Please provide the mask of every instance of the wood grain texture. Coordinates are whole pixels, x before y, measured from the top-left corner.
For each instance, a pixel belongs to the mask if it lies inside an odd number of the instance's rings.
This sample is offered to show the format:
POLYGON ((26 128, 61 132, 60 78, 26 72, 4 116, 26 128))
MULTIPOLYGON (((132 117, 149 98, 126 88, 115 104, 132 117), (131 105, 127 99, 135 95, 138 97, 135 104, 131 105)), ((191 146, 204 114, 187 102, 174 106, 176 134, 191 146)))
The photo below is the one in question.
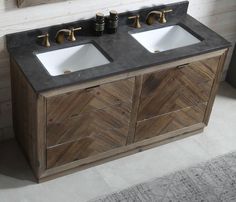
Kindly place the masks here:
POLYGON ((208 104, 204 120, 204 122, 207 126, 208 125, 213 106, 217 92, 217 91, 219 87, 220 82, 222 75, 225 62, 227 56, 228 50, 223 54, 222 54, 219 61, 217 70, 216 77, 212 86, 212 88, 208 104))
MULTIPOLYGON (((42 125, 38 124, 38 120, 45 120, 38 117, 39 112, 38 103, 38 98, 37 96, 20 71, 18 65, 12 59, 11 61, 12 93, 13 124, 14 130, 17 140, 20 144, 37 178, 41 175, 45 167, 45 161, 44 156, 39 152, 45 150, 45 143, 39 144, 38 139, 44 139, 44 136, 38 137, 38 128, 41 128, 42 125)), ((45 114, 45 111, 40 109, 40 112, 45 114)))
POLYGON ((42 95, 37 95, 37 120, 36 118, 37 123, 36 132, 37 134, 34 140, 35 142, 34 148, 35 146, 36 148, 36 156, 38 169, 37 178, 41 178, 39 177, 45 172, 46 168, 46 125, 47 123, 45 118, 46 110, 46 101, 45 97, 41 96, 42 95))
POLYGON ((157 136, 181 129, 182 128, 188 127, 203 122, 204 116, 206 109, 207 103, 201 103, 203 104, 199 104, 196 106, 190 107, 163 115, 154 117, 153 118, 138 122, 136 128, 135 138, 135 142, 137 142, 157 136))
POLYGON ((211 90, 215 77, 219 61, 219 56, 214 58, 208 59, 187 64, 180 68, 174 68, 166 70, 159 71, 152 73, 144 75, 138 115, 138 119, 139 121, 174 111, 178 110, 183 109, 190 106, 194 106, 200 103, 208 102, 211 90))
POLYGON ((51 97, 47 99, 47 121, 48 125, 53 122, 59 122, 69 118, 75 117, 84 113, 87 113, 91 111, 100 109, 114 105, 119 104, 123 102, 130 104, 132 103, 133 90, 134 86, 134 78, 129 78, 131 79, 126 79, 101 85, 95 86, 88 88, 75 91, 56 96, 51 97))
POLYGON ((127 145, 130 144, 132 144, 134 141, 135 132, 137 119, 138 110, 140 101, 140 97, 142 88, 142 83, 143 77, 142 75, 140 76, 136 76, 135 79, 135 86, 133 96, 132 108, 131 119, 129 130, 129 134, 127 138, 127 145))
POLYGON ((83 159, 79 161, 74 161, 70 163, 57 167, 54 167, 46 170, 45 172, 39 180, 39 182, 47 180, 53 179, 56 177, 62 176, 76 171, 84 169, 119 158, 127 156, 133 154, 144 151, 151 148, 171 142, 177 140, 202 132, 205 125, 203 124, 197 124, 192 126, 181 129, 173 132, 174 131, 167 133, 168 134, 158 136, 142 141, 131 144, 124 147, 120 147, 116 149, 84 159, 83 159))
POLYGON ((129 112, 131 109, 132 101, 134 85, 134 78, 132 78, 97 86, 92 88, 76 91, 72 93, 65 94, 47 99, 47 146, 51 146, 75 140, 80 137, 85 129, 82 125, 89 127, 96 123, 95 122, 99 123, 99 120, 95 121, 100 117, 92 117, 99 114, 95 112, 101 109, 105 109, 111 106, 119 106, 124 103, 128 106, 124 108, 126 108, 129 112), (88 123, 94 119, 94 123, 88 123))
POLYGON ((57 167, 46 170, 44 174, 38 181, 40 183, 70 174, 76 172, 95 166, 114 160, 144 151, 159 146, 166 144, 189 137, 193 135, 199 134, 203 132, 203 126, 197 125, 199 126, 190 127, 186 128, 177 132, 181 135, 177 135, 175 134, 172 138, 171 136, 162 140, 157 139, 157 137, 148 142, 138 142, 124 148, 121 148, 116 150, 112 150, 113 153, 104 155, 102 157, 95 159, 83 159, 87 161, 83 161, 85 162, 80 161, 76 161, 69 164, 65 164, 64 166, 57 167), (199 129, 194 129, 194 128, 198 128, 199 129))
POLYGON ((73 161, 78 160, 114 149, 118 147, 125 146, 128 134, 130 120, 131 106, 125 104, 94 111, 70 120, 60 125, 55 125, 55 128, 51 127, 48 131, 48 135, 52 138, 53 134, 55 136, 55 140, 62 142, 66 139, 66 141, 71 140, 68 143, 59 145, 54 147, 48 148, 47 153, 47 168, 49 168, 65 164, 73 161))
POLYGON ((63 175, 73 169, 82 169, 113 159, 150 148, 198 132, 203 129, 211 111, 218 82, 221 74, 225 56, 225 50, 218 51, 158 66, 147 68, 141 71, 120 75, 113 77, 73 86, 53 91, 49 93, 36 95, 29 85, 13 60, 12 62, 14 82, 12 86, 13 100, 14 125, 21 144, 32 166, 37 179, 48 179, 52 176, 63 175), (141 102, 150 96, 154 101, 147 119, 139 120, 141 102), (174 99, 166 99, 161 113, 156 108, 155 102, 160 103, 162 97, 155 94, 166 95, 165 90, 170 94, 174 91, 168 89, 178 90, 176 86, 181 89, 179 96, 174 99), (184 67, 177 70, 178 65, 185 64, 185 62, 191 63, 184 67), (174 106, 170 106, 174 100, 174 106))

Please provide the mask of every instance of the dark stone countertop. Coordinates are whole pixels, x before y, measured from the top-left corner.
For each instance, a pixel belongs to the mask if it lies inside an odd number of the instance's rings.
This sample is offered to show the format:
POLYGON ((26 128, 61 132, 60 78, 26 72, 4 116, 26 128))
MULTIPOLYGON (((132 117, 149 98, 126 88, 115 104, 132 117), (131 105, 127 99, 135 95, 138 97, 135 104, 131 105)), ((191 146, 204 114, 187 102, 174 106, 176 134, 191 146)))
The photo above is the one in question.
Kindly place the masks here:
POLYGON ((62 87, 71 85, 120 74, 170 62, 181 59, 206 53, 230 47, 232 45, 223 38, 187 14, 188 1, 149 8, 145 8, 138 11, 134 11, 120 14, 119 28, 117 34, 105 34, 100 37, 93 36, 91 29, 92 20, 87 20, 75 22, 68 24, 61 25, 29 31, 7 35, 7 45, 11 58, 14 59, 35 91, 38 93, 62 87), (75 72, 68 74, 57 76, 51 76, 36 57, 35 53, 45 52, 75 46, 91 42, 98 46, 107 57, 111 59, 111 63, 101 66, 75 72), (157 53, 151 53, 147 50, 128 33, 133 32, 140 32, 177 24, 181 26, 201 40, 201 42, 193 45, 157 53), (66 42, 60 45, 55 43, 53 37, 51 37, 51 48, 42 47, 39 43, 36 42, 36 37, 43 31, 49 32, 51 36, 55 36, 56 31, 62 28, 72 26, 76 27, 82 25, 83 31, 78 33, 76 42, 66 42), (150 27, 144 23, 145 17, 150 10, 159 10, 165 8, 172 8, 173 12, 167 14, 168 23, 164 24, 156 23, 150 27), (140 14, 142 21, 142 28, 138 29, 132 28, 126 17, 137 13, 140 14))

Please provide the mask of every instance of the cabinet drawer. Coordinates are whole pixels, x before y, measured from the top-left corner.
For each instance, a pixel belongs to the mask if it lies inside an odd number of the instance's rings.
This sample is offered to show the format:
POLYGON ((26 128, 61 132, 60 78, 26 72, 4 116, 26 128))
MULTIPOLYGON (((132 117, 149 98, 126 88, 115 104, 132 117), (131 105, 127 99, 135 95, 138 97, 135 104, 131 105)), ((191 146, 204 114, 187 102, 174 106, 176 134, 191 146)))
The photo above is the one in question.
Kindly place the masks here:
POLYGON ((64 122, 56 124, 52 124, 48 126, 47 131, 48 162, 48 166, 51 167, 55 165, 59 165, 70 162, 76 160, 85 158, 103 152, 107 151, 114 148, 126 145, 126 141, 129 129, 130 118, 131 108, 126 104, 122 104, 114 107, 110 107, 105 109, 97 110, 64 122))
POLYGON ((76 92, 69 93, 53 97, 47 99, 47 124, 56 123, 81 115, 81 114, 96 110, 105 108, 114 105, 121 103, 126 103, 131 105, 134 85, 134 78, 118 81, 97 86, 90 88, 76 91, 76 92))
POLYGON ((141 141, 147 139, 163 134, 180 129, 203 122, 204 117, 207 105, 207 103, 201 103, 203 104, 199 104, 196 106, 190 107, 180 110, 163 115, 155 117, 142 121, 137 122, 135 137, 135 142, 141 141))
POLYGON ((147 119, 167 113, 186 108, 187 107, 194 106, 200 103, 208 102, 210 94, 215 77, 219 60, 219 56, 215 58, 213 58, 201 61, 195 62, 185 65, 181 68, 174 68, 160 71, 144 75, 143 79, 139 110, 138 113, 138 119, 139 121, 147 119))

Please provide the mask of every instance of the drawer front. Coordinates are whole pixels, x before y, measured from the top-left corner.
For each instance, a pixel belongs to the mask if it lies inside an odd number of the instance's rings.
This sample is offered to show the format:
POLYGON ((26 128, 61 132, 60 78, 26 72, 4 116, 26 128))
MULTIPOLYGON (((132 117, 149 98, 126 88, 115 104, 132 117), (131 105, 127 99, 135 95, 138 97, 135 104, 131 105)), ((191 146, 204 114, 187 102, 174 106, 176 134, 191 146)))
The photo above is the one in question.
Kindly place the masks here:
POLYGON ((164 134, 170 132, 197 124, 203 122, 204 117, 207 105, 207 103, 201 103, 203 104, 199 104, 196 106, 190 107, 163 115, 155 117, 142 121, 137 122, 135 137, 135 142, 137 142, 164 134))
POLYGON ((219 61, 219 57, 217 57, 197 62, 194 62, 186 65, 181 68, 174 68, 160 71, 144 75, 143 80, 138 117, 139 121, 147 119, 167 113, 186 108, 187 107, 194 106, 200 103, 208 102, 210 94, 215 77, 219 61))
POLYGON ((82 159, 111 150, 115 148, 120 147, 126 145, 129 128, 131 108, 126 104, 122 104, 117 106, 99 110, 88 113, 84 115, 71 120, 71 121, 60 124, 51 125, 48 129, 48 137, 47 160, 47 167, 49 168, 62 165, 71 162, 82 159), (57 146, 49 147, 52 145, 56 145, 57 146), (63 142, 63 144, 59 144, 63 142))
POLYGON ((121 103, 125 103, 132 104, 132 99, 134 84, 134 78, 123 80, 101 85, 99 86, 81 90, 74 92, 61 95, 53 97, 47 99, 47 124, 49 125, 53 123, 59 123, 72 118, 80 115, 86 113, 96 110, 105 108, 114 105, 121 103))

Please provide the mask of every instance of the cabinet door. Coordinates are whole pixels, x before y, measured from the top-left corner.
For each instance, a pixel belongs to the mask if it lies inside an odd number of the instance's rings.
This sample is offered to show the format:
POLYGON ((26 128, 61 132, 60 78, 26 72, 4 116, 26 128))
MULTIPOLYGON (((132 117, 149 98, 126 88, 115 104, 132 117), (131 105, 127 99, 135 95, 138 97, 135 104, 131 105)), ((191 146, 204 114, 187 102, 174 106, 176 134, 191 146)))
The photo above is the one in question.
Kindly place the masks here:
POLYGON ((76 92, 54 97, 47 100, 47 130, 46 134, 47 142, 47 167, 50 168, 68 163, 74 161, 101 154, 110 150, 126 145, 129 128, 132 105, 134 82, 134 78, 124 80, 110 83, 88 89, 80 90, 76 92))
POLYGON ((201 103, 208 102, 210 95, 211 90, 214 80, 217 68, 219 61, 219 57, 215 57, 217 58, 213 58, 201 61, 195 62, 181 66, 144 75, 140 100, 140 104, 138 114, 138 121, 147 119, 164 114, 183 109, 187 107, 195 106, 201 103))
POLYGON ((166 133, 178 130, 187 127, 203 122, 204 117, 206 108, 206 104, 203 103, 192 107, 185 108, 181 110, 176 111, 162 115, 154 117, 153 118, 137 122, 135 138, 135 142, 141 141, 147 139, 160 135, 166 134, 166 133))
MULTIPOLYGON (((132 100, 134 84, 134 78, 130 78, 132 79, 127 79, 109 83, 97 86, 94 86, 90 88, 83 89, 60 95, 54 96, 47 99, 47 125, 49 126, 55 123, 59 123, 64 121, 90 112, 96 110, 102 109, 107 107, 116 105, 122 103, 126 103, 131 104, 132 100)), ((47 140, 50 142, 52 140, 47 140)))
POLYGON ((64 123, 56 128, 54 129, 55 135, 62 133, 69 138, 76 135, 76 140, 64 143, 47 149, 47 167, 50 168, 61 165, 78 160, 84 159, 88 157, 94 156, 108 151, 126 145, 127 138, 129 129, 130 115, 131 109, 129 105, 125 104, 118 105, 90 112, 64 123))
POLYGON ((80 129, 81 125, 81 116, 85 115, 87 118, 87 114, 99 110, 107 108, 113 106, 120 105, 124 103, 131 109, 132 102, 134 83, 134 78, 132 78, 98 86, 92 87, 94 88, 85 89, 49 98, 47 101, 47 146, 49 147, 68 142, 75 141, 81 137, 81 133, 77 133, 80 129))
POLYGON ((197 124, 203 123, 204 118, 210 96, 210 95, 216 74, 219 61, 219 57, 212 58, 195 62, 166 70, 163 70, 147 74, 143 76, 142 87, 138 112, 135 136, 135 142, 141 141, 147 139, 163 134, 174 131, 197 124))

